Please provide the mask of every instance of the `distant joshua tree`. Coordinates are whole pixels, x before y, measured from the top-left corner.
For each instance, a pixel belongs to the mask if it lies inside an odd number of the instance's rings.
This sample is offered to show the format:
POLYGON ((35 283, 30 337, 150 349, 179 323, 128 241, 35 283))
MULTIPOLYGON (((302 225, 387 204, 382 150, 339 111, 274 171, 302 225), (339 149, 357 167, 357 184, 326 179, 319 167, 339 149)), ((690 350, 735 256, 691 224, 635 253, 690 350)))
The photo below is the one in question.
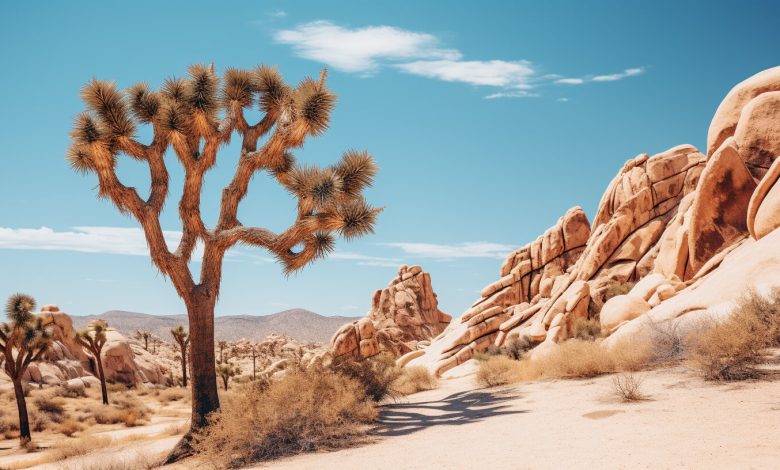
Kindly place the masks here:
MULTIPOLYGON (((235 244, 250 245, 271 251, 287 275, 332 252, 337 234, 349 240, 372 232, 379 211, 364 201, 362 191, 372 183, 377 167, 368 152, 348 151, 336 165, 324 167, 300 165, 290 151, 302 147, 307 137, 321 135, 327 128, 336 97, 325 87, 326 70, 317 81, 307 77, 294 88, 285 83, 276 68, 261 66, 253 70, 227 69, 222 85, 212 66, 192 65, 187 79, 169 79, 155 92, 142 82, 121 93, 114 83, 92 79, 80 92, 87 109, 75 119, 68 159, 75 171, 97 174, 99 197, 110 199, 121 213, 132 215, 142 226, 153 263, 172 283, 187 307, 191 338, 193 402, 191 425, 193 430, 206 425, 206 415, 219 408, 214 361, 214 311, 219 292, 224 254, 235 244), (266 228, 245 226, 238 220, 238 208, 247 193, 253 174, 265 170, 297 199, 297 214, 291 226, 278 234, 266 228), (204 175, 216 165, 218 149, 229 142, 234 131, 241 137, 241 151, 232 180, 223 190, 219 215, 215 227, 207 228, 199 213, 204 175), (184 186, 178 207, 183 233, 175 251, 168 248, 160 222, 160 214, 169 192, 169 174, 164 156, 171 146, 184 170, 184 186), (149 165, 151 187, 145 200, 134 187, 123 185, 115 168, 121 154, 149 165), (203 245, 200 279, 194 279, 188 264, 198 241, 203 245), (153 136, 147 145, 136 140, 137 124, 150 124, 153 136), (254 125, 246 121, 244 110, 258 105, 264 116, 254 125)), ((171 455, 169 462, 188 453, 189 433, 171 455)))
POLYGON ((106 382, 101 355, 102 350, 107 340, 106 334, 108 327, 107 321, 101 320, 94 320, 84 329, 75 333, 74 338, 80 345, 88 350, 96 361, 97 370, 101 385, 102 401, 104 405, 109 405, 106 382))
POLYGON ((228 389, 228 383, 231 378, 236 376, 240 374, 241 370, 239 366, 228 362, 224 363, 216 364, 216 372, 222 380, 224 389, 226 392, 228 389))
POLYGON ((181 324, 178 327, 171 329, 171 333, 180 350, 181 356, 182 378, 182 383, 183 387, 187 387, 187 353, 190 341, 189 334, 181 324))
POLYGON ((219 353, 220 357, 218 362, 220 363, 224 363, 224 351, 227 347, 228 346, 228 342, 224 340, 220 340, 218 341, 219 353))
POLYGON ((48 324, 44 323, 43 319, 32 314, 35 307, 35 300, 30 296, 23 294, 15 294, 8 298, 5 310, 9 322, 0 324, 0 347, 3 353, 4 370, 13 384, 18 411, 20 439, 23 444, 31 441, 31 435, 25 397, 22 382, 22 378, 31 362, 39 360, 48 350, 52 343, 52 335, 48 324))
POLYGON ((134 335, 136 339, 141 340, 144 342, 144 348, 147 352, 149 349, 149 341, 152 335, 152 333, 148 330, 140 329, 136 331, 134 335))

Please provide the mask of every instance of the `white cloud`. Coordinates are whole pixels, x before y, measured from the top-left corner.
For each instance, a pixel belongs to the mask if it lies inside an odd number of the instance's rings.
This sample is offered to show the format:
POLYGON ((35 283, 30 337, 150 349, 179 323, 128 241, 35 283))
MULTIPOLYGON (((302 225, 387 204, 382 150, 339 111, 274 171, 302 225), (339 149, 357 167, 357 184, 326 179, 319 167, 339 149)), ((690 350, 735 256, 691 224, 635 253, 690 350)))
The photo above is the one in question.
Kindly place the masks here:
POLYGON ((645 70, 641 68, 629 68, 620 73, 613 74, 607 75, 601 75, 593 77, 592 80, 598 82, 615 81, 620 80, 625 78, 642 74, 645 70))
POLYGON ((516 247, 508 245, 486 242, 467 242, 458 244, 405 243, 386 243, 382 245, 399 248, 409 255, 423 258, 446 259, 469 258, 488 258, 503 259, 509 253, 513 251, 516 247))
POLYGON ((630 77, 640 75, 644 72, 644 68, 629 68, 619 73, 604 75, 590 76, 579 78, 562 78, 555 80, 555 83, 573 85, 580 85, 587 82, 608 82, 621 80, 630 77))
POLYGON ((578 85, 584 83, 585 80, 580 78, 563 78, 555 81, 555 83, 564 84, 578 85))
MULTIPOLYGON (((22 249, 72 251, 91 253, 99 253, 148 256, 149 252, 142 230, 138 228, 104 227, 82 226, 84 227, 74 227, 69 231, 55 231, 48 227, 34 228, 21 228, 17 229, 0 227, 0 248, 11 249, 22 249)), ((175 246, 181 236, 180 232, 164 231, 164 236, 169 246, 175 246)))
POLYGON ((396 67, 407 73, 451 82, 461 82, 475 85, 523 89, 531 88, 530 80, 536 72, 529 61, 505 61, 501 60, 475 61, 438 60, 436 61, 418 61, 396 65, 396 67))
POLYGON ((533 93, 523 90, 515 91, 501 92, 490 94, 485 96, 484 99, 512 98, 524 98, 537 97, 542 96, 537 93, 533 93))
POLYGON ((432 59, 458 60, 462 55, 456 50, 439 48, 439 39, 430 34, 410 31, 390 26, 370 26, 362 28, 350 29, 325 21, 315 21, 300 25, 292 29, 279 31, 274 34, 274 40, 278 43, 290 45, 298 56, 324 63, 342 71, 356 73, 368 73, 375 72, 383 60, 397 61, 401 60, 432 59))
POLYGON ((563 97, 556 99, 556 101, 561 102, 566 102, 570 101, 569 98, 563 97))
POLYGON ((276 10, 268 13, 268 16, 275 18, 283 18, 287 16, 287 14, 285 11, 281 10, 276 10))

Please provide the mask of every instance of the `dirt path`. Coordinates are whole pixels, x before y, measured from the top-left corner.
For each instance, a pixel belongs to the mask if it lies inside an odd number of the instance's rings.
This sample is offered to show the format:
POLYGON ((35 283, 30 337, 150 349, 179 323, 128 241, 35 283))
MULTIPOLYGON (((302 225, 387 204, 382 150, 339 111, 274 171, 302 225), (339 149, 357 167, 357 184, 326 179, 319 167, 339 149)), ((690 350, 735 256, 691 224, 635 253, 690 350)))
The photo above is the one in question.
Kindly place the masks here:
POLYGON ((716 385, 703 382, 682 368, 636 374, 643 379, 642 390, 648 397, 647 401, 625 404, 614 398, 611 376, 583 381, 549 381, 489 390, 475 390, 470 376, 444 381, 440 389, 414 395, 405 402, 389 405, 384 408, 377 443, 340 451, 296 456, 252 468, 297 469, 381 469, 488 468, 492 469, 547 468, 776 468, 780 459, 780 381, 716 385))

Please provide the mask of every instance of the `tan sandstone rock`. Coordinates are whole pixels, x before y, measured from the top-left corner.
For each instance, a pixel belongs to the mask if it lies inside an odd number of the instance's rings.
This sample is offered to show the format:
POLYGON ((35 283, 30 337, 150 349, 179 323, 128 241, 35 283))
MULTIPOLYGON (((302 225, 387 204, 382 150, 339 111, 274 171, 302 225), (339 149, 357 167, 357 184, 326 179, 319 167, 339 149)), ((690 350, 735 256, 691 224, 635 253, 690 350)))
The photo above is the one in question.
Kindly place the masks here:
POLYGON ((608 334, 625 322, 632 320, 648 312, 651 308, 648 302, 642 298, 635 295, 628 294, 624 295, 618 295, 609 299, 604 305, 599 315, 602 332, 608 334))
POLYGON ((734 135, 735 140, 742 158, 751 170, 753 175, 760 178, 771 165, 774 160, 780 156, 780 132, 777 124, 780 120, 780 91, 762 93, 749 102, 742 110, 734 135))
POLYGON ((761 180, 751 197, 748 209, 747 220, 748 229, 752 237, 756 239, 760 239, 779 227, 780 227, 780 157, 774 161, 769 170, 761 180))

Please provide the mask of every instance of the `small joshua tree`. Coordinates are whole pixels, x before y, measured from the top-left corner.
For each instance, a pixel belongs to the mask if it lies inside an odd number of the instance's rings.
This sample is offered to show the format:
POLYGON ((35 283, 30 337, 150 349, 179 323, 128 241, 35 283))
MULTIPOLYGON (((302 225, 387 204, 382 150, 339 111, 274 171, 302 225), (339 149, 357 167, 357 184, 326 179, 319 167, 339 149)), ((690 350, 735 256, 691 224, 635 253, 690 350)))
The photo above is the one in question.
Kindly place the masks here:
POLYGON ((149 341, 152 335, 150 331, 141 329, 140 330, 136 330, 135 335, 134 333, 135 338, 143 341, 144 343, 144 348, 147 352, 149 349, 149 341))
MULTIPOLYGON (((338 164, 325 167, 298 165, 292 151, 303 146, 306 137, 320 135, 327 129, 336 98, 326 87, 324 70, 318 81, 308 78, 291 88, 275 68, 264 66, 251 70, 227 69, 222 85, 212 66, 192 65, 187 79, 168 79, 158 92, 141 83, 121 93, 112 82, 92 80, 80 92, 87 109, 75 119, 68 159, 74 170, 97 174, 99 195, 112 201, 121 213, 132 215, 142 226, 154 265, 169 278, 187 308, 191 335, 192 429, 207 425, 206 416, 219 408, 215 370, 214 331, 214 311, 220 288, 223 261, 226 251, 238 243, 266 249, 281 263, 287 275, 332 252, 337 234, 349 240, 372 232, 379 210, 366 203, 362 193, 373 181, 377 168, 368 152, 347 151, 338 164), (264 170, 298 200, 294 222, 279 234, 262 227, 246 227, 238 218, 238 206, 247 194, 252 177, 264 170), (215 226, 207 228, 199 212, 204 175, 216 165, 218 151, 236 133, 241 137, 241 149, 233 178, 222 192, 219 214, 215 226), (169 174, 164 156, 170 147, 184 169, 183 193, 178 205, 183 235, 174 251, 167 246, 159 218, 169 191, 169 174), (134 188, 123 184, 116 173, 117 158, 124 155, 149 165, 151 187, 146 199, 134 188), (204 246, 199 278, 193 276, 188 263, 198 242, 204 246), (148 145, 136 139, 137 124, 150 125, 153 136, 148 145), (257 105, 264 115, 257 123, 247 122, 244 111, 257 105)), ((188 453, 189 433, 169 458, 169 462, 188 453)))
POLYGON ((228 383, 230 379, 240 374, 241 370, 239 366, 228 362, 224 363, 220 363, 216 365, 216 372, 221 379, 223 383, 224 390, 227 391, 228 389, 228 383))
POLYGON ((5 310, 9 321, 0 325, 0 346, 3 351, 3 360, 4 370, 13 384, 18 411, 20 438, 23 445, 31 441, 31 435, 22 378, 31 362, 39 360, 48 350, 52 342, 51 332, 43 319, 32 314, 36 301, 30 296, 23 294, 15 294, 8 298, 5 310))
POLYGON ((102 362, 101 353, 107 339, 106 332, 108 328, 108 324, 103 320, 94 320, 83 330, 75 333, 75 339, 80 345, 88 350, 95 360, 99 379, 101 383, 102 401, 104 405, 109 405, 105 375, 102 362))
POLYGON ((222 363, 225 362, 224 356, 224 352, 225 350, 228 346, 228 342, 224 340, 219 340, 218 343, 219 353, 220 357, 218 362, 222 363))
POLYGON ((182 381, 183 388, 187 386, 187 353, 190 340, 189 334, 181 324, 178 327, 171 329, 171 333, 179 348, 181 353, 182 381))

